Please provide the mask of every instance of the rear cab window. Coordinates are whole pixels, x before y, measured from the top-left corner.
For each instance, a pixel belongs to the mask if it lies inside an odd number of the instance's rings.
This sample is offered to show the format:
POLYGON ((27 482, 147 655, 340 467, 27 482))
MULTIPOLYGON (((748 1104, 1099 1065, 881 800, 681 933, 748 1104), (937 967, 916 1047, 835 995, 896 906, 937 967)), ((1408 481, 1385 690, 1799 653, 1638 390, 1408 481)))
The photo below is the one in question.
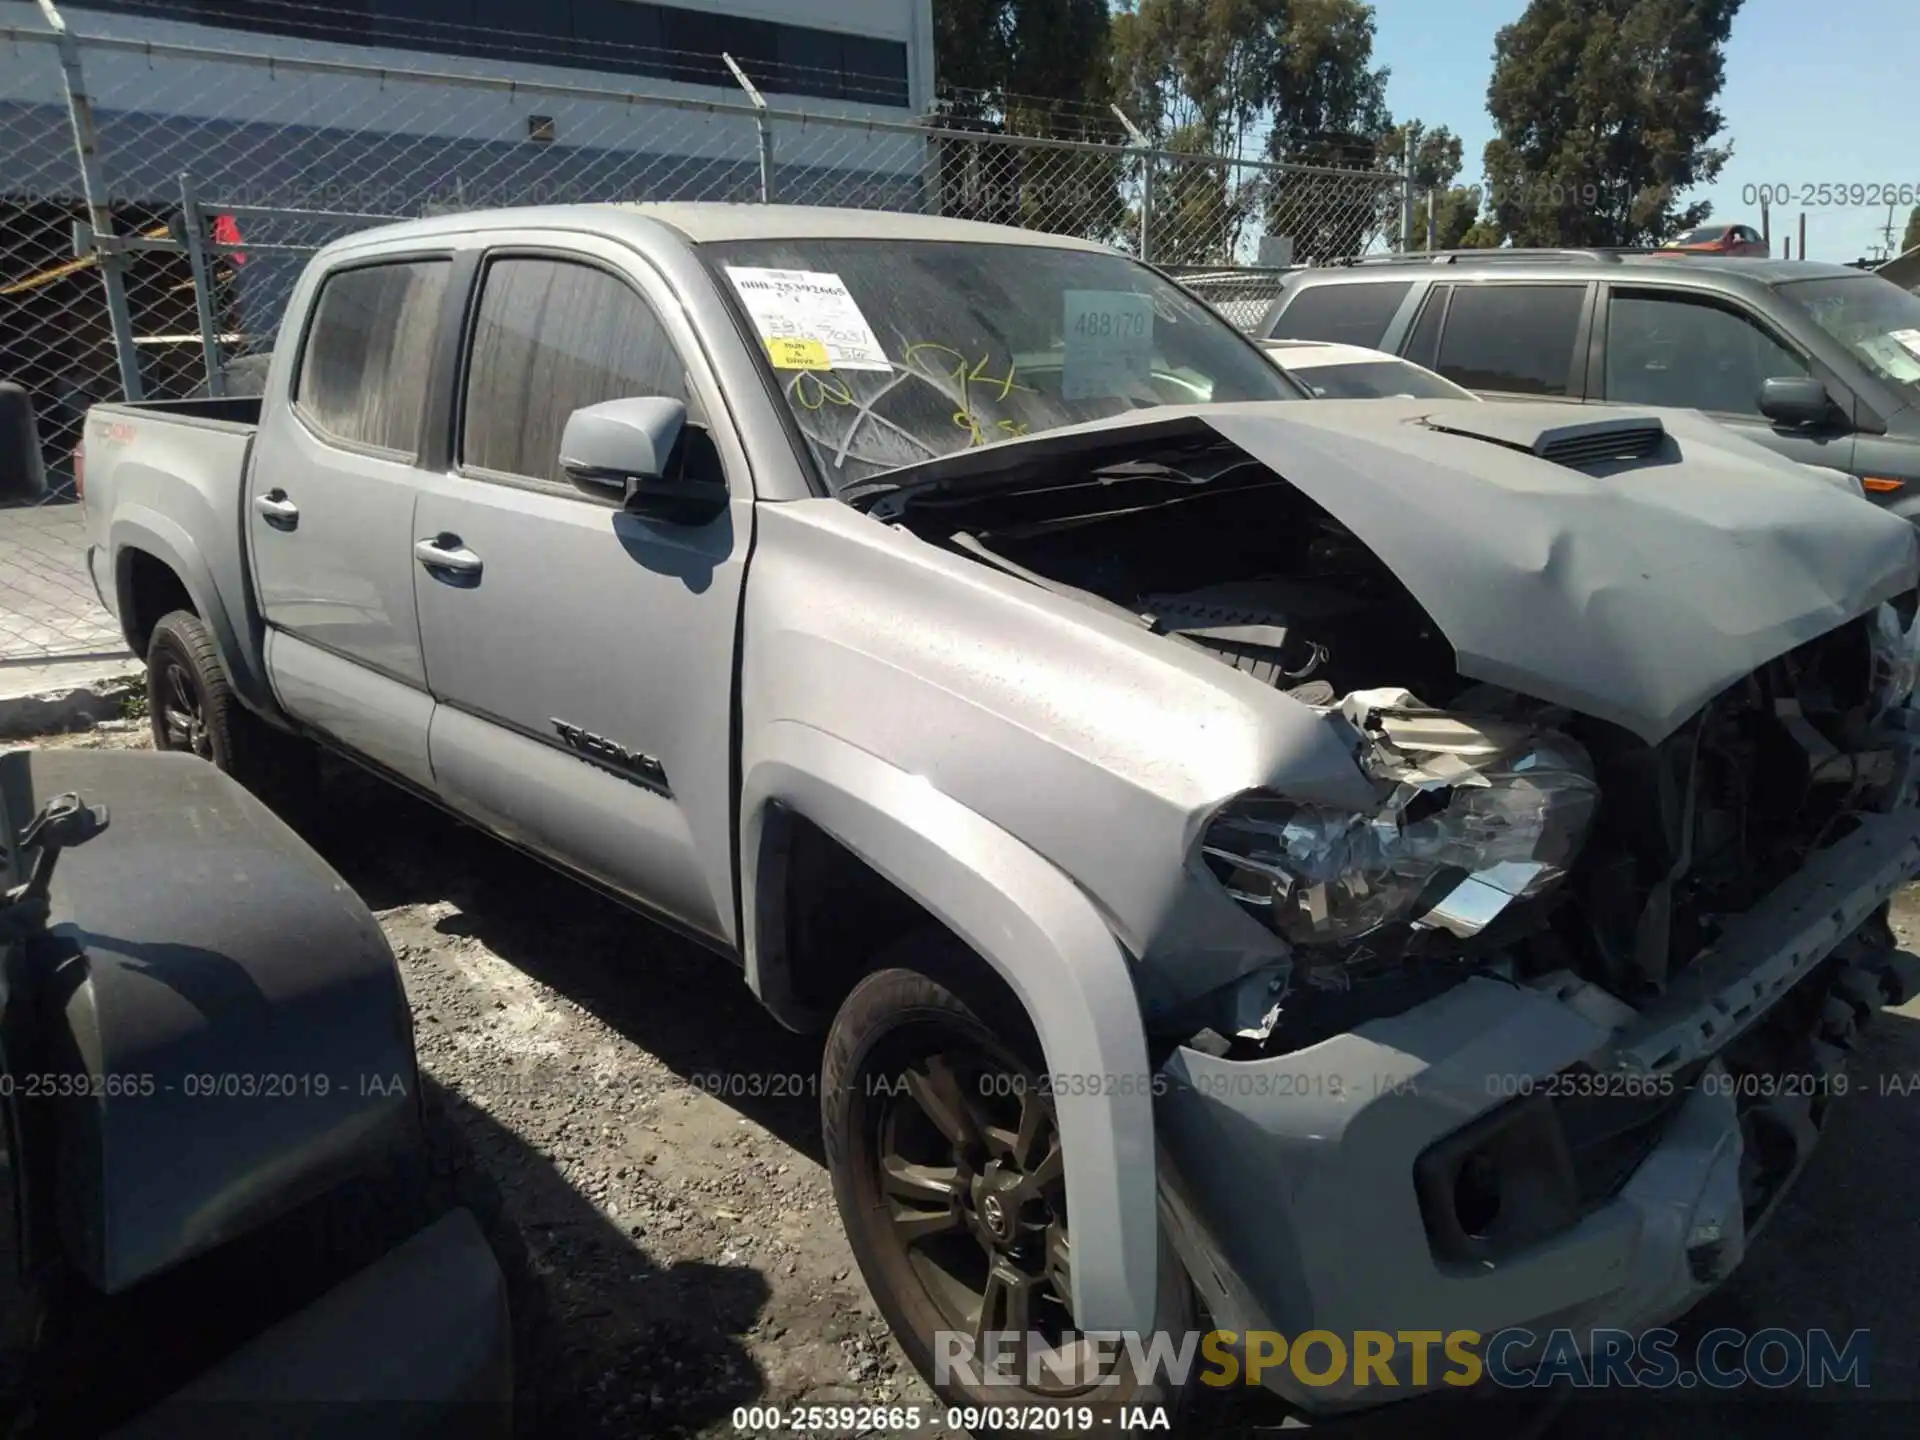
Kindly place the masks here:
POLYGON ((1395 282, 1359 282, 1310 285, 1301 289, 1276 318, 1268 339, 1309 339, 1378 348, 1397 312, 1412 289, 1412 281, 1395 282))
POLYGON ((292 396, 293 410, 325 440, 411 458, 416 455, 428 396, 431 359, 451 264, 449 260, 409 258, 354 266, 332 272, 323 279, 299 354, 292 396))
POLYGON ((1576 348, 1589 289, 1587 284, 1484 283, 1454 285, 1433 369, 1467 389, 1517 395, 1562 397, 1578 394, 1573 378, 1576 348))

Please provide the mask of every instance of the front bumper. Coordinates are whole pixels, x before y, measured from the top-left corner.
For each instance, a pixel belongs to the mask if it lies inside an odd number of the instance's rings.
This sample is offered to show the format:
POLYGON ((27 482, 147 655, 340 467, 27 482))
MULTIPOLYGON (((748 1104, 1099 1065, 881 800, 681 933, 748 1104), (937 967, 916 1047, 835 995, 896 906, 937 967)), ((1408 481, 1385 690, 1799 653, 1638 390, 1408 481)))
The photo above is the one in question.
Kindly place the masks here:
POLYGON ((508 1437, 512 1432, 511 1344, 505 1281, 473 1215, 462 1209, 449 1214, 299 1312, 278 1324, 162 1403, 113 1432, 108 1440, 160 1440, 178 1437, 274 1436, 278 1440, 414 1440, 418 1437, 508 1437))
MULTIPOLYGON (((1638 1016, 1576 979, 1521 987, 1478 976, 1417 1007, 1285 1056, 1237 1063, 1181 1047, 1162 1068, 1170 1087, 1157 1103, 1163 1218, 1218 1328, 1241 1333, 1329 1331, 1351 1347, 1357 1332, 1455 1331, 1645 1329, 1682 1313, 1727 1278, 1764 1213, 1742 1200, 1743 1117, 1727 1087, 1698 1081, 1719 1071, 1717 1055, 1763 1020, 1920 870, 1920 812, 1908 807, 1867 819, 1728 928, 1717 945, 1685 969, 1659 1007, 1638 1016), (1518 1091, 1578 1067, 1669 1091, 1674 1098, 1622 1182, 1564 1226, 1490 1257, 1459 1253, 1435 1233, 1415 1175, 1434 1146, 1502 1108, 1518 1091)), ((1356 1386, 1352 1366, 1331 1383, 1304 1386, 1291 1367, 1266 1368, 1262 1380, 1300 1410, 1328 1415, 1406 1397, 1414 1389, 1408 1347, 1393 1350, 1396 1387, 1356 1386)), ((1764 1208, 1769 1211, 1810 1152, 1820 1116, 1801 1112, 1784 1118, 1792 1149, 1764 1208)), ((1428 1368, 1430 1389, 1446 1367, 1428 1368)))

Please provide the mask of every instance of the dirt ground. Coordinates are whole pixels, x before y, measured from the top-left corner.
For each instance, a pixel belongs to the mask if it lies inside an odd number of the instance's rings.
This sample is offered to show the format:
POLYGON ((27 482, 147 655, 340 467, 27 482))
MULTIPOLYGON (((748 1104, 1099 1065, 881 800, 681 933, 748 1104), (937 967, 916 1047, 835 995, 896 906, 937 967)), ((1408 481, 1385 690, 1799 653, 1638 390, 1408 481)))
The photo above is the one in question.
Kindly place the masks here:
MULTIPOLYGON (((486 1227, 509 1274, 515 1317, 521 1434, 735 1437, 734 1407, 749 1404, 936 1404, 894 1347, 852 1264, 821 1161, 817 1098, 818 1042, 790 1035, 759 1010, 734 968, 406 797, 343 767, 328 771, 324 813, 308 836, 377 913, 396 953, 412 1004, 437 1153, 486 1227)), ((1729 1285, 1685 1322, 1696 1334, 1714 1326, 1870 1329, 1873 1402, 1792 1408, 1770 1391, 1716 1411, 1712 1428, 1755 1437, 1910 1433, 1920 1348, 1920 1257, 1912 1204, 1920 1162, 1920 1005, 1885 1015, 1854 1062, 1854 1092, 1835 1112, 1822 1151, 1729 1285)), ((1573 1439, 1698 1433, 1699 1409, 1674 1400, 1587 1404, 1583 1397, 1560 1409, 1549 1431, 1573 1439)), ((143 724, 34 743, 132 748, 146 743, 143 724)), ((1920 945, 1920 909, 1909 894, 1896 909, 1903 942, 1920 945)), ((1223 1429, 1227 1415, 1201 1408, 1194 1433, 1223 1429)))

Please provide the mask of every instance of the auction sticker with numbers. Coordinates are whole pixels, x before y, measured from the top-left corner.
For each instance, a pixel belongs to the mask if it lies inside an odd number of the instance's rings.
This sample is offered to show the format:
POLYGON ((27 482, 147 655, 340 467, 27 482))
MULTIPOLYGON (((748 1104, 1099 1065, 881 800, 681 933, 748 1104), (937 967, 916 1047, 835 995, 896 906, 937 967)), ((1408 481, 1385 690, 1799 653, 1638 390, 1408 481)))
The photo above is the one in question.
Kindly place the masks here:
POLYGON ((725 268, 776 368, 786 370, 892 371, 883 348, 841 277, 836 273, 729 266, 725 268))
POLYGON ((1155 314, 1151 297, 1133 292, 1072 290, 1064 291, 1062 397, 1066 399, 1130 398, 1150 381, 1155 314))

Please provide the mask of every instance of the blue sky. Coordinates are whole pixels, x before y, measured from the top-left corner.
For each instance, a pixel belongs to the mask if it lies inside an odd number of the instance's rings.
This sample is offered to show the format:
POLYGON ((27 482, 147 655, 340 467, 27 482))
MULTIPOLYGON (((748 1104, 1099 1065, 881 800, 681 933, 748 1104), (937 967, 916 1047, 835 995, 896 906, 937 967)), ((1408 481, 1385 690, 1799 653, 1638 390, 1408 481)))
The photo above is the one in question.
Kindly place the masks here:
MULTIPOLYGON (((1771 210, 1776 255, 1782 236, 1797 233, 1802 184, 1855 183, 1920 187, 1920 132, 1913 106, 1920 89, 1920 0, 1747 0, 1733 24, 1720 106, 1735 151, 1715 185, 1696 193, 1715 202, 1714 219, 1760 220, 1751 188, 1761 183, 1791 186, 1793 200, 1771 210)), ((1447 125, 1464 140, 1464 182, 1478 180, 1482 150, 1493 131, 1484 104, 1495 31, 1522 14, 1526 0, 1376 0, 1376 59, 1392 67, 1387 99, 1395 117, 1447 125)), ((1873 253, 1887 220, 1886 207, 1806 207, 1807 248, 1811 258, 1842 261, 1873 253)), ((1898 245, 1908 214, 1896 211, 1894 245, 1898 245)))

